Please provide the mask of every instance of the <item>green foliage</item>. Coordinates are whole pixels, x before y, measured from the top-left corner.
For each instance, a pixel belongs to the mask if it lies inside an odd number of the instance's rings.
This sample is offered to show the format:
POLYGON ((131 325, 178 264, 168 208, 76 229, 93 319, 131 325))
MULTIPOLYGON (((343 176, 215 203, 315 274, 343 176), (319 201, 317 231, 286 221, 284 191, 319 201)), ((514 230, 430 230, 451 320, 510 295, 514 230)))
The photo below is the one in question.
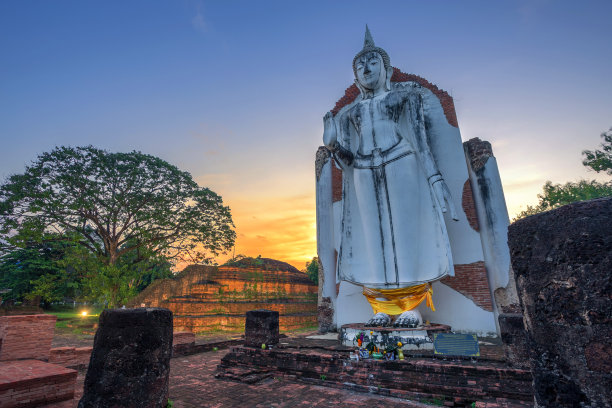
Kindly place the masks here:
POLYGON ((66 297, 74 297, 78 289, 78 278, 73 270, 66 270, 60 263, 71 244, 64 242, 49 241, 44 243, 28 243, 24 248, 20 248, 10 252, 3 253, 0 257, 0 289, 7 288, 12 290, 2 296, 6 300, 18 301, 31 300, 39 297, 44 304, 60 300, 66 297))
POLYGON ((311 281, 318 285, 319 283, 319 266, 318 257, 313 257, 312 261, 306 263, 306 269, 303 271, 307 274, 311 281))
MULTIPOLYGON (((538 194, 539 202, 536 206, 527 206, 527 209, 519 213, 513 221, 542 212, 551 210, 571 203, 603 197, 612 196, 612 181, 604 182, 599 182, 595 180, 581 180, 577 182, 568 182, 564 184, 553 184, 548 180, 543 187, 543 192, 538 194)), ((597 172, 605 171, 607 174, 612 175, 612 127, 610 130, 601 134, 601 137, 605 140, 602 144, 602 150, 590 151, 586 150, 582 152, 585 158, 582 162, 584 166, 589 167, 597 172)))
POLYGON ((589 167, 597 172, 605 172, 609 175, 612 175, 612 126, 608 131, 601 134, 603 141, 601 145, 602 150, 596 150, 592 151, 586 150, 582 152, 585 157, 582 163, 584 166, 589 167))
POLYGON ((148 252, 146 248, 141 248, 125 255, 112 265, 108 265, 82 247, 76 246, 58 263, 65 268, 75 270, 81 278, 81 285, 82 297, 87 300, 112 307, 120 306, 124 304, 156 279, 169 278, 173 276, 170 268, 171 264, 164 258, 148 252))
POLYGON ((233 246, 235 234, 229 208, 223 205, 221 197, 208 189, 198 187, 189 174, 158 158, 137 152, 125 153, 112 153, 89 146, 76 148, 60 147, 42 155, 21 174, 11 176, 0 188, 0 244, 2 284, 8 286, 18 296, 40 296, 49 301, 58 300, 70 290, 81 290, 82 298, 103 302, 111 306, 120 305, 156 278, 170 276, 171 262, 211 263, 211 256, 228 250, 233 246), (27 248, 61 242, 69 249, 53 262, 27 248), (44 263, 43 267, 35 266, 35 262, 44 263))
POLYGON ((260 254, 255 258, 247 256, 242 254, 239 254, 229 259, 222 265, 226 266, 245 267, 258 267, 262 268, 265 267, 265 263, 260 254))
POLYGON ((602 183, 592 180, 581 180, 577 182, 570 182, 563 184, 553 184, 548 180, 544 186, 542 194, 538 194, 539 202, 537 206, 527 206, 527 209, 521 212, 516 216, 515 220, 523 218, 527 216, 554 209, 570 203, 608 196, 612 196, 612 182, 602 183))

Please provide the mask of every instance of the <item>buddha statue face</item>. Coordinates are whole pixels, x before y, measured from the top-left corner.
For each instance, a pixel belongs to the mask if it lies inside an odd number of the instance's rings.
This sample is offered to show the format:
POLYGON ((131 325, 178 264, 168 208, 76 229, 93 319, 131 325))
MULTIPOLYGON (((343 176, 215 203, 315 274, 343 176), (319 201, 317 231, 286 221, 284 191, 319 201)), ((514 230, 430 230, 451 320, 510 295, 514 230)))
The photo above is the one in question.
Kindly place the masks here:
POLYGON ((384 65, 382 56, 378 52, 372 51, 364 54, 355 60, 355 64, 354 69, 357 81, 361 87, 368 91, 376 93, 380 89, 384 90, 387 72, 384 65))

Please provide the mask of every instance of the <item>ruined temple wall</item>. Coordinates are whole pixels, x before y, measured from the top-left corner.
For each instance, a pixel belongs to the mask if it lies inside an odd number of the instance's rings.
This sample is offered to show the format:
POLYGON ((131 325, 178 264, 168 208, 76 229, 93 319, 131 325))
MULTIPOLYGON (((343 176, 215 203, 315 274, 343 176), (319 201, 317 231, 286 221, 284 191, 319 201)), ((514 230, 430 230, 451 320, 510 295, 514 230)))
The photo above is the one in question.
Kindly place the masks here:
POLYGON ((139 307, 143 303, 148 306, 168 308, 174 313, 174 329, 197 331, 218 330, 236 330, 244 327, 245 315, 247 311, 261 308, 278 311, 281 315, 282 328, 286 330, 304 327, 311 327, 316 321, 317 306, 316 301, 317 286, 308 279, 305 274, 287 265, 288 270, 230 266, 215 267, 196 265, 192 265, 173 278, 157 281, 145 290, 131 302, 131 306, 139 307))
POLYGON ((503 330, 499 323, 501 314, 503 320, 508 318, 521 319, 517 314, 520 309, 514 278, 511 267, 507 233, 509 224, 509 219, 500 176, 496 160, 489 142, 474 138, 464 143, 464 147, 470 175, 470 183, 473 187, 474 207, 478 220, 491 299, 498 331, 503 336, 503 330))
POLYGON ((317 287, 313 285, 297 284, 280 281, 272 281, 264 282, 247 280, 243 278, 242 280, 222 279, 216 280, 214 284, 193 284, 189 293, 196 295, 200 294, 221 295, 229 291, 235 292, 239 292, 247 290, 259 292, 263 297, 269 294, 277 294, 281 296, 284 294, 290 295, 307 294, 313 294, 317 293, 317 287))
POLYGON ((172 310, 175 315, 192 315, 194 316, 204 314, 227 314, 244 315, 247 311, 261 309, 268 309, 277 311, 282 314, 311 313, 315 313, 317 309, 317 305, 314 301, 306 302, 269 302, 253 300, 253 301, 212 302, 203 301, 183 302, 169 300, 171 301, 164 302, 164 307, 172 310))
MULTIPOLYGON (((191 331, 195 333, 201 332, 220 331, 239 331, 244 330, 245 324, 245 316, 225 315, 213 315, 209 316, 174 316, 174 327, 191 331)), ((279 315, 279 330, 286 331, 300 329, 307 327, 312 327, 316 325, 317 319, 315 314, 299 314, 295 315, 279 315)))
POLYGON ((155 281, 128 303, 128 307, 140 307, 143 303, 148 307, 163 307, 162 302, 171 297, 180 295, 189 292, 191 286, 205 278, 207 274, 213 271, 215 267, 205 266, 199 266, 195 267, 189 266, 181 272, 170 279, 163 279, 155 281))

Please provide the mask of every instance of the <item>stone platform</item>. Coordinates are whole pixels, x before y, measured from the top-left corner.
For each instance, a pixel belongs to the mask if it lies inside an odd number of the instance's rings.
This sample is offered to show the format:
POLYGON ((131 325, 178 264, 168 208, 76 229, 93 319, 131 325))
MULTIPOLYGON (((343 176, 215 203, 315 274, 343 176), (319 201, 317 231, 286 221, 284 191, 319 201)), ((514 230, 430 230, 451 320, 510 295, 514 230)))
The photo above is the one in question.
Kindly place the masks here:
POLYGON ((468 407, 474 406, 481 407, 533 407, 532 377, 529 371, 510 368, 503 359, 503 352, 500 345, 481 346, 481 357, 477 359, 443 359, 435 356, 431 350, 415 350, 406 353, 406 359, 401 361, 362 360, 353 362, 349 356, 356 348, 343 346, 334 340, 288 338, 281 341, 278 346, 269 350, 259 348, 233 347, 222 359, 217 369, 216 377, 251 384, 256 384, 265 380, 276 379, 303 382, 329 387, 359 391, 424 402, 443 401, 445 406, 468 407))
POLYGON ((20 407, 18 408, 33 407, 73 399, 77 371, 37 360, 15 360, 0 362, 0 406, 7 408, 20 407))
POLYGON ((363 334, 363 345, 373 342, 378 347, 382 349, 388 344, 396 344, 401 341, 403 350, 433 350, 433 333, 450 332, 450 327, 446 325, 436 324, 431 324, 414 328, 386 327, 372 327, 359 323, 342 325, 339 336, 342 345, 350 347, 357 347, 358 343, 357 339, 363 334))

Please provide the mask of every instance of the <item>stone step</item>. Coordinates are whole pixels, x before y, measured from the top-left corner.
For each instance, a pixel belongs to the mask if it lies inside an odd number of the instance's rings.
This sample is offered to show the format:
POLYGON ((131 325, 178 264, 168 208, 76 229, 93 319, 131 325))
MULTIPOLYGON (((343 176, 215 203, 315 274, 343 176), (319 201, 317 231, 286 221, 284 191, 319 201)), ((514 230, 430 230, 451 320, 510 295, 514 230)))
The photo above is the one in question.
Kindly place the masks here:
POLYGON ((240 279, 223 279, 217 280, 213 283, 208 282, 204 284, 196 283, 190 286, 189 292, 195 294, 223 295, 229 292, 245 293, 245 292, 253 294, 262 293, 271 293, 300 294, 311 293, 316 294, 319 289, 311 284, 288 282, 284 282, 276 280, 264 281, 253 281, 246 278, 240 279))
POLYGON ((255 301, 246 299, 241 300, 221 301, 214 299, 208 299, 186 294, 185 296, 176 296, 165 300, 168 302, 180 304, 181 303, 206 304, 215 304, 222 303, 220 304, 233 303, 249 304, 258 303, 285 304, 316 304, 316 297, 309 296, 300 298, 296 297, 288 298, 284 297, 282 298, 274 297, 259 299, 255 301))
MULTIPOLYGON (((245 314, 240 315, 219 314, 215 315, 202 315, 198 316, 188 315, 174 315, 174 328, 187 328, 193 332, 211 331, 212 330, 229 331, 244 330, 245 324, 245 314)), ((317 325, 317 314, 293 314, 291 315, 283 315, 279 316, 279 330, 286 331, 309 327, 313 327, 317 325)))
POLYGON ((230 374, 225 378, 239 380, 236 369, 251 370, 272 369, 274 376, 286 376, 300 380, 315 381, 320 385, 341 387, 375 388, 397 396, 438 399, 442 397, 452 402, 453 406, 468 406, 477 401, 501 402, 505 400, 522 404, 517 406, 529 406, 533 400, 530 371, 509 368, 502 363, 490 361, 446 361, 434 358, 411 358, 401 361, 385 361, 373 360, 351 361, 348 357, 348 352, 302 352, 294 349, 286 350, 279 348, 271 350, 264 350, 253 348, 233 347, 229 353, 223 358, 218 368, 218 376, 222 378, 227 370, 230 374))
POLYGON ((33 407, 70 400, 74 397, 74 389, 77 375, 77 371, 37 360, 14 360, 0 362, 0 404, 3 408, 24 407, 33 407))
POLYGON ((317 314, 317 304, 314 302, 297 302, 293 303, 267 302, 238 302, 234 303, 206 302, 181 302, 167 301, 163 306, 171 310, 175 316, 186 315, 196 315, 200 316, 211 315, 237 315, 244 316, 245 313, 251 310, 261 309, 265 309, 278 311, 281 315, 304 314, 317 314))

